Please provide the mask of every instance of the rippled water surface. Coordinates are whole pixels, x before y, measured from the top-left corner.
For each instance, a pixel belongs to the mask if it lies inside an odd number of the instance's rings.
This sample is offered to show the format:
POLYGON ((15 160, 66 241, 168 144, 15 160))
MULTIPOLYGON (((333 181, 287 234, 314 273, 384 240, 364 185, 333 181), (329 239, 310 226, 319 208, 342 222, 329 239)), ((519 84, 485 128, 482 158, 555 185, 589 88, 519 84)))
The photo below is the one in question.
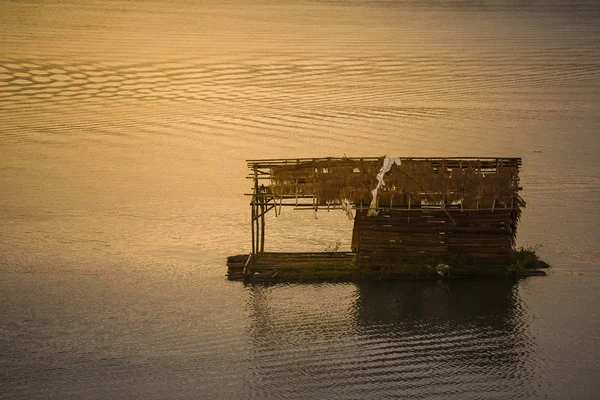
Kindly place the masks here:
MULTIPOLYGON (((600 390, 599 302, 600 298, 599 204, 600 200, 600 7, 596 1, 407 1, 255 1, 243 0, 203 1, 0 1, 0 390, 0 399, 89 398, 358 398, 595 398, 600 390), (250 238, 245 159, 338 156, 523 156, 522 194, 528 203, 519 228, 519 245, 541 244, 540 255, 554 266, 548 276, 517 281, 460 281, 254 286, 225 280, 225 257, 250 250, 250 238)), ((267 218, 267 250, 321 250, 338 242, 349 247, 352 225, 342 212, 288 212, 267 218)))

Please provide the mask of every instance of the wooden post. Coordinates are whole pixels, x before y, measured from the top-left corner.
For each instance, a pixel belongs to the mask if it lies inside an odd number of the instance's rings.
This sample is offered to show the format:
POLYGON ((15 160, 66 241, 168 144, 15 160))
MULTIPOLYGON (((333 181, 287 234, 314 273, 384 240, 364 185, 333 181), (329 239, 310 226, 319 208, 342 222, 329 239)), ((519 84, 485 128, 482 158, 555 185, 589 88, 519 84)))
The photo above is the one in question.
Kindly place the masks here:
POLYGON ((255 246, 256 250, 257 255, 258 254, 260 250, 259 247, 260 236, 259 223, 259 217, 258 212, 259 214, 259 210, 258 203, 255 207, 255 220, 256 240, 255 246))
POLYGON ((252 242, 252 259, 254 263, 255 247, 255 233, 254 228, 255 212, 255 208, 254 203, 255 205, 255 197, 253 196, 251 203, 251 222, 252 242))
POLYGON ((261 233, 260 252, 263 253, 264 251, 265 231, 265 206, 262 202, 261 205, 261 233))
POLYGON ((259 217, 259 206, 260 205, 256 204, 255 209, 255 220, 256 238, 256 242, 255 246, 257 255, 259 252, 260 254, 260 238, 259 217))
POLYGON ((257 205, 258 197, 258 174, 256 165, 254 165, 254 184, 253 191, 252 212, 252 222, 251 220, 252 228, 252 264, 255 265, 255 257, 259 250, 258 246, 260 234, 258 227, 258 203, 257 205))

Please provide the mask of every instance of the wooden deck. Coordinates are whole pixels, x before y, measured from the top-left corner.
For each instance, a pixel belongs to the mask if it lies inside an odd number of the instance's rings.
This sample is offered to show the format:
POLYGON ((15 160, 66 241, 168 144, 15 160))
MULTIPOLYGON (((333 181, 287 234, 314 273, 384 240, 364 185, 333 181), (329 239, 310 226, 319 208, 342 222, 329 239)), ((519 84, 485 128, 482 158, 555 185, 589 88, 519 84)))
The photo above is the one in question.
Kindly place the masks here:
POLYGON ((248 254, 232 256, 227 258, 228 276, 229 280, 243 280, 248 279, 256 281, 285 280, 313 280, 338 278, 343 279, 351 279, 356 270, 355 266, 356 254, 349 252, 310 252, 288 253, 274 253, 267 252, 254 255, 254 260, 248 254))
POLYGON ((427 278, 432 279, 482 276, 509 277, 537 276, 546 274, 539 269, 546 267, 542 265, 530 267, 526 270, 512 271, 504 265, 487 265, 448 267, 443 265, 412 260, 377 261, 360 259, 356 253, 348 252, 310 252, 288 253, 266 252, 255 255, 253 259, 248 253, 227 257, 228 279, 261 282, 294 281, 348 281, 366 279, 396 279, 415 278, 422 279, 427 278))

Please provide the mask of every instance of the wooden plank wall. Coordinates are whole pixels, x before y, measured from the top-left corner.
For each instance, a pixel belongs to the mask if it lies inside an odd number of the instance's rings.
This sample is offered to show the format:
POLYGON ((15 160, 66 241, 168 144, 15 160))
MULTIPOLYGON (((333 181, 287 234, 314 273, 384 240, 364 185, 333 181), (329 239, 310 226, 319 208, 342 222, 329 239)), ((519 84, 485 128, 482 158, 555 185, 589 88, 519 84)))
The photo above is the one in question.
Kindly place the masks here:
POLYGON ((441 210, 421 211, 391 210, 380 212, 378 216, 368 217, 366 211, 357 211, 355 221, 353 237, 353 248, 359 250, 359 258, 365 260, 406 259, 431 259, 458 258, 468 261, 491 264, 506 262, 511 250, 510 224, 511 220, 510 210, 482 211, 461 212, 460 210, 441 210))
POLYGON ((512 249, 511 234, 510 228, 512 219, 510 210, 497 210, 493 211, 474 211, 462 213, 454 211, 450 214, 457 224, 450 224, 447 234, 449 255, 453 257, 462 257, 477 262, 492 264, 501 264, 506 263, 512 249))

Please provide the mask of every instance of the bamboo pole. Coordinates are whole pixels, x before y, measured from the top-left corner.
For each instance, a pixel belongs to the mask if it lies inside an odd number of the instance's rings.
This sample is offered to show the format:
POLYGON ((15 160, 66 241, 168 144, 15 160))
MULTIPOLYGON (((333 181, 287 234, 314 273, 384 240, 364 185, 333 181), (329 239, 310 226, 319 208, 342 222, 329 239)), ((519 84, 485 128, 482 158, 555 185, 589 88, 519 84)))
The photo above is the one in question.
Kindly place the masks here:
POLYGON ((256 242, 255 246, 257 254, 260 252, 259 244, 260 242, 260 237, 259 218, 258 216, 259 208, 257 204, 256 209, 255 228, 257 233, 256 234, 256 242))
POLYGON ((258 174, 257 167, 255 164, 254 169, 254 176, 253 199, 251 204, 252 210, 252 219, 251 223, 252 227, 252 265, 255 266, 255 256, 258 251, 258 238, 260 235, 258 228, 258 207, 257 203, 258 189, 258 174))
POLYGON ((265 206, 261 204, 261 235, 260 252, 263 253, 264 251, 265 231, 265 206))
MULTIPOLYGON (((497 211, 498 207, 492 209, 491 207, 487 208, 465 208, 460 204, 449 208, 443 208, 439 206, 432 205, 420 207, 402 207, 397 205, 392 208, 384 206, 385 207, 378 207, 378 211, 409 211, 414 213, 434 211, 442 211, 446 210, 467 212, 468 211, 497 211)), ((277 207, 294 207, 292 209, 313 211, 318 205, 307 203, 296 205, 292 203, 283 203, 277 207)), ((338 203, 331 203, 329 210, 339 210, 343 209, 338 203)), ((262 203, 264 205, 269 207, 265 211, 265 213, 275 208, 273 204, 267 203, 262 203)), ((360 203, 352 206, 353 210, 360 210, 360 203)), ((256 211, 256 218, 260 218, 263 212, 256 211)), ((261 205, 261 203, 257 201, 257 207, 261 205)), ((510 209, 508 205, 507 205, 506 209, 510 209)))
MULTIPOLYGON (((255 213, 254 198, 251 202, 251 222, 252 242, 252 256, 254 256, 255 252, 255 234, 254 227, 255 213)), ((254 257, 251 258, 254 259, 254 257)))
POLYGON ((255 247, 257 255, 260 251, 260 240, 261 235, 260 226, 259 221, 260 223, 260 219, 258 215, 259 213, 259 207, 257 204, 255 207, 255 219, 256 239, 255 247))
MULTIPOLYGON (((330 161, 355 161, 359 162, 366 161, 376 162, 380 160, 380 157, 327 157, 325 158, 305 158, 283 159, 262 159, 246 160, 247 164, 252 165, 263 165, 266 167, 273 165, 297 164, 305 162, 330 161)), ((436 161, 453 160, 451 161, 472 160, 476 160, 480 161, 493 162, 497 160, 516 162, 522 162, 520 157, 400 157, 401 160, 413 160, 436 161)))

